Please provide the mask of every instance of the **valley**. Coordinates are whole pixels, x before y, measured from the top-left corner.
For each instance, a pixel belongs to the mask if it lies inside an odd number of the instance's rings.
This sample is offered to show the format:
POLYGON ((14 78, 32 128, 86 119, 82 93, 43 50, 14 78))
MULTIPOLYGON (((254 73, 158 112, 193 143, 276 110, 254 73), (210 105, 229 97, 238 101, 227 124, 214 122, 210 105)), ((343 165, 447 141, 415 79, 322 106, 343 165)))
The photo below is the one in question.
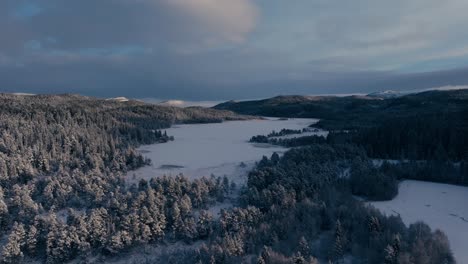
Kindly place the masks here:
POLYGON ((407 97, 386 99, 282 96, 259 103, 245 102, 231 109, 232 102, 212 108, 193 107, 181 108, 149 104, 131 100, 106 100, 76 95, 0 95, 1 134, 0 143, 0 241, 2 261, 6 263, 30 262, 61 263, 73 262, 188 263, 194 259, 202 263, 385 263, 463 263, 466 257, 462 250, 466 216, 460 201, 465 200, 468 168, 465 156, 466 136, 464 93, 456 90, 436 97, 432 94, 411 95, 407 97), (448 102, 449 110, 432 112, 448 102), (259 113, 280 116, 264 118, 259 113), (434 184, 428 181, 457 185, 434 184))
POLYGON ((306 0, 302 1, 218 0, 94 0, 74 1, 52 0, 0 0, 0 187, 0 264, 468 264, 468 63, 468 40, 464 28, 468 23, 467 0, 349 1, 306 0))
POLYGON ((237 184, 245 184, 248 172, 252 170, 257 162, 264 156, 270 157, 275 152, 281 154, 285 152, 288 148, 266 144, 254 144, 247 142, 252 135, 267 134, 273 131, 278 131, 285 128, 290 129, 303 129, 318 122, 318 119, 294 119, 280 120, 276 118, 261 119, 245 121, 232 121, 210 124, 194 124, 176 125, 165 130, 167 134, 173 136, 175 140, 163 144, 145 145, 137 149, 147 158, 151 159, 152 164, 127 173, 127 180, 130 182, 142 179, 148 180, 155 176, 183 174, 192 179, 199 178, 203 176, 208 177, 212 175, 219 177, 227 176, 229 180, 237 184))

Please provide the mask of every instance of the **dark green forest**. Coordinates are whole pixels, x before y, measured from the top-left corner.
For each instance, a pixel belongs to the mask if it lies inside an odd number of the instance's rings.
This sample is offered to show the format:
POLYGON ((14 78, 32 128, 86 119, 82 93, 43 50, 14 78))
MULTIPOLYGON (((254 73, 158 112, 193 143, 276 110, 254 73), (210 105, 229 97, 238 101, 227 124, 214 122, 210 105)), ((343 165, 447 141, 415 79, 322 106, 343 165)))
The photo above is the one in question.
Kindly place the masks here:
POLYGON ((231 110, 239 113, 266 116, 306 118, 318 118, 322 119, 316 126, 334 132, 345 132, 350 137, 354 137, 353 141, 365 147, 371 157, 391 159, 429 159, 444 158, 456 161, 468 158, 468 90, 456 90, 454 91, 432 91, 387 99, 364 96, 334 97, 288 96, 281 96, 265 100, 237 102, 232 101, 217 105, 215 109, 231 110))
POLYGON ((410 166, 415 173, 406 173, 404 178, 424 180, 424 172, 427 180, 434 181, 467 185, 466 174, 466 165, 468 161, 468 90, 456 90, 454 91, 433 91, 387 99, 364 96, 331 97, 283 96, 257 101, 237 102, 227 102, 214 107, 218 109, 227 109, 246 114, 256 114, 269 116, 290 117, 310 117, 321 118, 318 124, 314 126, 328 130, 330 134, 326 140, 316 136, 300 137, 293 139, 278 140, 264 135, 253 136, 251 142, 266 142, 290 147, 318 143, 345 143, 354 144, 364 149, 369 158, 377 159, 402 160, 406 169, 410 166), (412 162, 425 160, 425 164, 412 162), (445 171, 452 173, 438 173, 445 171))

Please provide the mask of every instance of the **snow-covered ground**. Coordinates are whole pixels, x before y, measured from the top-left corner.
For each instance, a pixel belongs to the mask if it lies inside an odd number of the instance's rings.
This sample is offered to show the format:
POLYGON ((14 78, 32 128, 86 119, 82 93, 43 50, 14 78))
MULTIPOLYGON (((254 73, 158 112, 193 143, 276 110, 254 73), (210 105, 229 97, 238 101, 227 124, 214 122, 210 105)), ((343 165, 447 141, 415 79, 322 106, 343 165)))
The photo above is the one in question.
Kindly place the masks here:
POLYGON ((229 179, 237 184, 241 184, 245 182, 247 174, 264 155, 270 157, 274 152, 283 153, 288 149, 282 147, 265 144, 252 144, 248 142, 251 137, 257 135, 266 135, 274 130, 279 131, 284 128, 289 129, 302 129, 319 121, 315 119, 293 119, 283 120, 271 118, 267 120, 233 121, 211 124, 195 124, 174 126, 167 130, 168 135, 174 136, 175 140, 167 143, 142 146, 139 150, 144 156, 152 159, 152 165, 128 173, 127 180, 132 181, 146 179, 163 175, 176 175, 182 173, 188 177, 193 178, 212 175, 219 176, 226 175, 229 179))
POLYGON ((407 180, 400 183, 398 196, 391 201, 381 202, 371 202, 372 205, 387 214, 400 215, 403 221, 408 225, 417 221, 423 221, 429 225, 432 229, 439 229, 445 232, 447 235, 457 263, 468 263, 468 207, 466 203, 468 202, 468 187, 456 186, 453 185, 407 180))

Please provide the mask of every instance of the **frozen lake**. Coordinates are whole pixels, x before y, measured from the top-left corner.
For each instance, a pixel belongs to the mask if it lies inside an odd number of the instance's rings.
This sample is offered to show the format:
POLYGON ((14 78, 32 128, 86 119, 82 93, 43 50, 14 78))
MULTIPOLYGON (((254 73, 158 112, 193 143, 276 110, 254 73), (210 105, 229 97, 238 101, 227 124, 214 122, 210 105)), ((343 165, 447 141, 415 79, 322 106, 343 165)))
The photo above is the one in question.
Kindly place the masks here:
POLYGON ((468 200, 468 187, 456 186, 453 185, 407 180, 400 183, 399 192, 398 196, 391 201, 379 202, 372 202, 371 204, 386 214, 399 214, 404 222, 408 225, 417 221, 423 221, 429 225, 433 230, 438 229, 444 231, 447 235, 457 263, 468 263, 468 207, 466 203, 468 200))
MULTIPOLYGON (((188 177, 193 178, 212 175, 219 176, 226 176, 237 184, 245 182, 248 173, 262 156, 271 156, 274 152, 281 153, 285 152, 287 148, 265 144, 254 144, 247 142, 251 137, 257 135, 266 135, 274 130, 279 131, 284 128, 289 129, 301 129, 316 123, 319 119, 290 119, 284 120, 271 118, 267 120, 233 121, 211 124, 201 124, 177 125, 167 129, 168 135, 174 136, 175 140, 167 143, 142 146, 139 150, 144 156, 152 159, 152 165, 129 172, 127 179, 131 181, 150 178, 165 175, 176 175, 182 173, 188 177)), ((324 133, 321 130, 318 134, 324 133)))

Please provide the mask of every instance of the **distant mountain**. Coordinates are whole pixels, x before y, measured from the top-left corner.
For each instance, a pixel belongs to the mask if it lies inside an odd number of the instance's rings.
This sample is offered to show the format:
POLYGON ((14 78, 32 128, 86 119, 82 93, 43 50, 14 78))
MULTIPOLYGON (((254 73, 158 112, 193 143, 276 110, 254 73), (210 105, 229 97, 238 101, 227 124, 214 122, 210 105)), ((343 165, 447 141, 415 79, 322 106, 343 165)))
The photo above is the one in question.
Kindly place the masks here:
POLYGON ((165 101, 159 102, 158 105, 171 106, 180 107, 184 107, 186 104, 186 102, 182 100, 167 100, 165 101))
POLYGON ((372 97, 381 98, 394 98, 404 96, 404 95, 415 94, 432 91, 449 91, 464 90, 468 89, 468 86, 444 86, 440 87, 435 87, 422 89, 406 90, 402 91, 388 90, 371 93, 366 96, 372 97))
POLYGON ((191 101, 174 99, 168 100, 162 100, 154 98, 143 98, 142 101, 158 105, 176 107, 192 107, 196 106, 205 107, 211 107, 215 105, 220 103, 220 101, 191 101))
POLYGON ((468 116, 468 89, 456 89, 454 90, 434 90, 418 93, 405 94, 390 92, 385 92, 378 94, 363 96, 348 96, 344 97, 330 96, 300 96, 296 95, 286 96, 279 96, 267 99, 241 102, 231 101, 216 105, 215 109, 229 110, 243 114, 282 117, 311 118, 316 118, 325 119, 319 124, 326 128, 352 129, 358 126, 370 125, 383 116, 394 116, 417 115, 453 112, 461 112, 466 111, 468 116))
POLYGON ((405 95, 406 93, 398 91, 389 90, 385 90, 387 91, 376 92, 368 94, 367 96, 371 97, 382 98, 393 98, 405 95))
POLYGON ((107 100, 112 101, 123 102, 127 102, 131 100, 125 97, 116 97, 114 98, 108 98, 107 100))
POLYGON ((303 118, 324 117, 332 114, 338 109, 343 109, 347 107, 353 107, 359 105, 365 105, 380 104, 376 98, 365 96, 349 96, 345 97, 331 96, 308 96, 292 95, 290 96, 279 96, 267 99, 251 101, 244 101, 238 102, 234 101, 230 101, 216 105, 214 109, 230 110, 239 113, 254 115, 286 117, 299 117, 303 118))
POLYGON ((219 122, 226 120, 236 120, 251 119, 252 117, 237 114, 231 111, 197 107, 179 108, 181 107, 166 106, 147 103, 137 100, 133 100, 123 97, 104 99, 73 94, 58 94, 28 95, 5 93, 0 93, 0 105, 5 104, 9 102, 10 104, 29 105, 33 103, 37 104, 37 108, 48 108, 52 107, 82 109, 87 110, 113 113, 117 119, 138 124, 158 120, 162 124, 167 126, 173 123, 196 123, 219 122))

